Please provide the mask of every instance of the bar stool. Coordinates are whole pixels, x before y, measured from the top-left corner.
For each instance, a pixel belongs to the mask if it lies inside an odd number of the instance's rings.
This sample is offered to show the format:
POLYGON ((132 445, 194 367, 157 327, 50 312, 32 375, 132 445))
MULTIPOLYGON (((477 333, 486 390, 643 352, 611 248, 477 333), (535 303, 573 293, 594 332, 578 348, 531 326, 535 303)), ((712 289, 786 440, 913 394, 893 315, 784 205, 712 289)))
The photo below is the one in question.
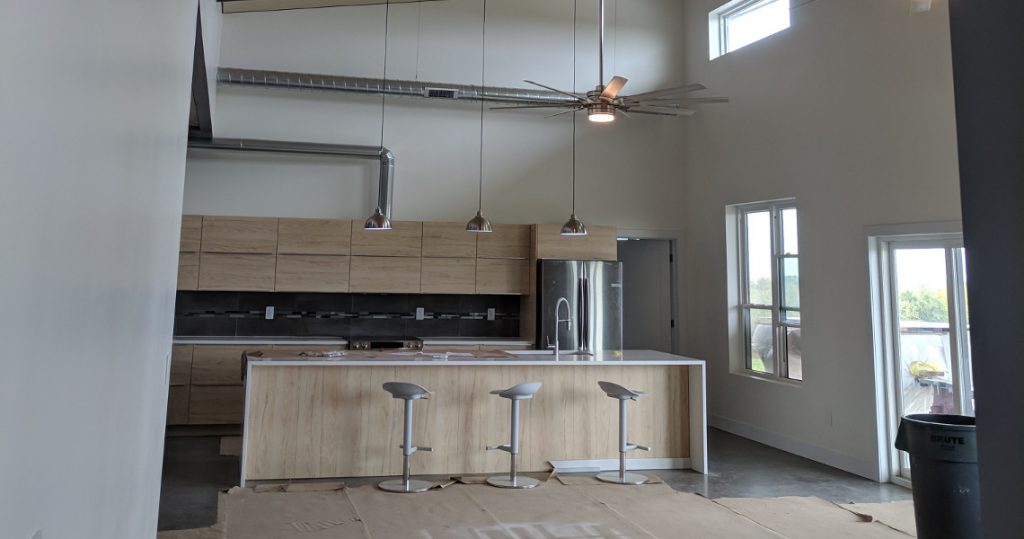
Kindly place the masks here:
POLYGON ((403 474, 402 479, 385 480, 377 485, 380 489, 391 492, 408 493, 421 493, 429 490, 436 485, 432 482, 420 480, 414 480, 410 478, 410 456, 414 453, 420 451, 433 451, 428 447, 417 447, 412 444, 412 428, 413 402, 417 400, 427 400, 432 393, 427 389, 416 384, 399 382, 388 382, 383 385, 383 389, 389 392, 396 399, 404 400, 405 409, 404 416, 403 455, 403 474))
POLYGON ((533 488, 541 484, 538 480, 525 476, 520 478, 517 474, 517 457, 520 447, 520 401, 532 399, 543 385, 539 382, 534 382, 516 385, 507 389, 491 391, 491 394, 511 400, 511 442, 505 445, 487 446, 487 450, 501 450, 510 453, 510 471, 508 476, 493 476, 486 479, 487 483, 493 486, 502 488, 523 489, 533 488))
POLYGON ((628 451, 639 449, 648 452, 651 448, 627 442, 627 410, 626 405, 628 400, 635 400, 646 393, 642 391, 630 390, 622 386, 609 382, 599 381, 599 386, 610 398, 619 399, 619 470, 615 472, 606 472, 596 475, 599 480, 611 483, 637 485, 642 484, 648 480, 646 476, 634 473, 627 473, 625 469, 625 456, 628 451))

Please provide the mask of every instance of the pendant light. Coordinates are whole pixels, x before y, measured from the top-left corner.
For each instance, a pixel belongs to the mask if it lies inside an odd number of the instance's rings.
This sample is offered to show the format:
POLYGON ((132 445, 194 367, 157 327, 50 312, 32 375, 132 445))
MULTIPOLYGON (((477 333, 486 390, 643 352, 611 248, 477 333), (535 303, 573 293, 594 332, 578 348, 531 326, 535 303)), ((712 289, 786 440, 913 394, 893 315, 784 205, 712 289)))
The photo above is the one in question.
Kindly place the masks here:
MULTIPOLYGON (((383 66, 381 84, 381 125, 380 150, 383 155, 384 149, 384 139, 386 96, 385 88, 387 79, 387 64, 390 0, 387 0, 385 4, 385 20, 384 37, 383 66)), ((392 225, 389 216, 384 214, 381 207, 378 204, 373 213, 364 223, 364 229, 370 231, 375 231, 392 230, 392 225)))
POLYGON ((466 231, 474 233, 488 233, 492 232, 492 228, 491 223, 482 215, 482 197, 484 145, 484 112, 485 102, 484 98, 485 78, 486 27, 487 7, 487 0, 483 0, 482 31, 481 62, 480 113, 479 170, 478 211, 474 217, 466 223, 466 231))
MULTIPOLYGON (((575 111, 570 114, 572 121, 572 203, 571 215, 562 227, 560 234, 563 236, 586 236, 588 232, 586 225, 575 215, 576 185, 576 113, 575 111)), ((573 93, 576 89, 576 30, 577 0, 574 0, 573 21, 573 93)))

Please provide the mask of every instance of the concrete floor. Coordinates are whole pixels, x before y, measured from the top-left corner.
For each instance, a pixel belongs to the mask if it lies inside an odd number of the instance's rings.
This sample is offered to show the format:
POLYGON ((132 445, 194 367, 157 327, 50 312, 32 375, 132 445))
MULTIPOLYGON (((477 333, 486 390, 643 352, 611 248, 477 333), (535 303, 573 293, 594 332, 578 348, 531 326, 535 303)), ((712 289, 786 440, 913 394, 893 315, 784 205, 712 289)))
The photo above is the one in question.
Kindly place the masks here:
MULTIPOLYGON (((895 485, 877 483, 719 430, 709 429, 709 463, 712 473, 707 475, 686 471, 659 471, 655 473, 676 490, 698 493, 709 498, 736 497, 816 496, 838 503, 888 501, 910 499, 912 491, 895 485)), ((239 477, 239 458, 219 455, 219 437, 173 437, 166 440, 159 520, 159 530, 168 530, 206 527, 216 522, 217 492, 237 485, 239 477)), ((351 482, 356 485, 376 482, 369 478, 351 482)))

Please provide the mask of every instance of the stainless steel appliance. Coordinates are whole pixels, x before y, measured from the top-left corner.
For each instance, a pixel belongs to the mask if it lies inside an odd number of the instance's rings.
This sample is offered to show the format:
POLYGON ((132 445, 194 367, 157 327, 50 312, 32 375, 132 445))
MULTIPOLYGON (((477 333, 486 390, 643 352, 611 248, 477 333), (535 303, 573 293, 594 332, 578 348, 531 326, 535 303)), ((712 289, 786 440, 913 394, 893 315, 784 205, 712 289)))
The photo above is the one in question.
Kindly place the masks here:
POLYGON ((623 341, 622 309, 622 265, 618 262, 565 260, 539 260, 537 280, 537 349, 546 349, 557 341, 563 353, 581 352, 586 353, 621 350, 623 341), (561 319, 558 307, 563 297, 569 304, 569 323, 565 323, 565 305, 561 307, 561 319))
POLYGON ((349 350, 377 350, 400 351, 418 351, 423 349, 423 339, 412 337, 350 337, 348 346, 349 350))

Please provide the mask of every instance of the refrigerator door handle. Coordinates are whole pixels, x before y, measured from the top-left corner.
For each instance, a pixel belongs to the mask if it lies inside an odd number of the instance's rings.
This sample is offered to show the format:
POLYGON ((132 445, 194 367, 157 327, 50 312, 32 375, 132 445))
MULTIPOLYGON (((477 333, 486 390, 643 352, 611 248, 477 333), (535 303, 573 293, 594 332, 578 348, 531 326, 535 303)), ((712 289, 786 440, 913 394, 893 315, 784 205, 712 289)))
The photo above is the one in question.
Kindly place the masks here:
POLYGON ((590 300, 589 281, 585 276, 582 280, 582 299, 581 303, 583 308, 583 315, 581 318, 581 324, 580 347, 581 351, 590 352, 590 300))

